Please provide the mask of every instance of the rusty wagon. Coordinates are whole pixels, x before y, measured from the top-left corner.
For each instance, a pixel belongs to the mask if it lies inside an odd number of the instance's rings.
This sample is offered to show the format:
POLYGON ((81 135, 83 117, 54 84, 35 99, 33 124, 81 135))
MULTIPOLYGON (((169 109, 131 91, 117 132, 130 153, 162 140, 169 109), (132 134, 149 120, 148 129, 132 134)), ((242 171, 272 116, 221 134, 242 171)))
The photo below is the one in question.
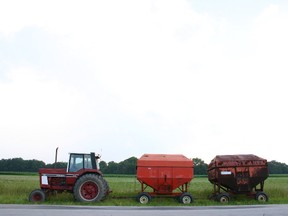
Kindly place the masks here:
POLYGON ((188 184, 192 179, 194 175, 194 167, 193 160, 189 159, 183 155, 169 154, 144 154, 141 158, 137 160, 137 178, 141 185, 141 191, 137 197, 137 201, 143 204, 145 204, 149 202, 153 196, 163 195, 175 197, 178 197, 180 202, 184 204, 192 203, 193 199, 192 196, 188 191, 188 184), (176 191, 174 190, 179 189, 176 191))
POLYGON ((240 194, 245 194, 254 198, 259 201, 268 201, 268 196, 264 192, 264 181, 269 177, 268 170, 267 160, 252 154, 245 155, 217 155, 211 162, 208 167, 208 180, 212 183, 214 187, 214 191, 211 197, 221 202, 228 202, 233 195, 240 194))

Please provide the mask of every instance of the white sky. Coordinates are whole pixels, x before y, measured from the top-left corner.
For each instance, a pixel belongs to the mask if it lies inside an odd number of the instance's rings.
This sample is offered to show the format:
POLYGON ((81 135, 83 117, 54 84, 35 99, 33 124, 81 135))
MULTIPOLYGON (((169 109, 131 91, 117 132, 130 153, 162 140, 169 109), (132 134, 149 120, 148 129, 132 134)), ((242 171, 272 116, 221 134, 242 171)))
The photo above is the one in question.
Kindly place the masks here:
POLYGON ((172 153, 183 154, 190 158, 199 157, 207 163, 217 154, 255 154, 266 159, 288 163, 287 152, 283 150, 288 142, 288 61, 288 1, 250 0, 232 1, 228 0, 174 1, 134 1, 108 1, 18 0, 0 0, 0 159, 17 157, 42 160, 47 163, 53 163, 55 148, 59 146, 59 161, 67 161, 69 152, 94 152, 102 154, 102 160, 119 162, 132 156, 140 157, 143 153, 172 153))

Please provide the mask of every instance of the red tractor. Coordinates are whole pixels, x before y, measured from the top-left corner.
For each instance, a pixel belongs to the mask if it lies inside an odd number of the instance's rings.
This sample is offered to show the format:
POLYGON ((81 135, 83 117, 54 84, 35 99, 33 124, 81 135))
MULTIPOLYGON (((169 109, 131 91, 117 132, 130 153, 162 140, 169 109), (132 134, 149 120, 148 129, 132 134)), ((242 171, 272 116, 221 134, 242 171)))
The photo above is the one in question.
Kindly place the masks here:
POLYGON ((109 187, 107 182, 104 178, 100 170, 99 164, 100 156, 94 153, 86 154, 75 153, 71 153, 67 169, 45 168, 39 169, 40 181, 40 188, 32 191, 29 196, 29 201, 34 202, 41 202, 45 201, 47 195, 53 192, 59 192, 68 191, 73 193, 76 200, 82 202, 95 202, 103 200, 109 193, 109 187))

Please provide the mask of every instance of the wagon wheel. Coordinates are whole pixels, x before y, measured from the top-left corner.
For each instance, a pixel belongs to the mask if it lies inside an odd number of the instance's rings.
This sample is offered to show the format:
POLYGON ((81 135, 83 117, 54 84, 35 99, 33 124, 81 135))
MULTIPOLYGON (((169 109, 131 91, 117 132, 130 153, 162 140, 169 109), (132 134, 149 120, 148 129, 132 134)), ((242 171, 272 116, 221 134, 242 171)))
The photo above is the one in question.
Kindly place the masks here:
POLYGON ((140 193, 137 197, 137 201, 141 203, 142 204, 146 204, 151 201, 152 197, 147 193, 145 192, 140 193))
POLYGON ((29 201, 32 202, 44 202, 46 198, 46 196, 43 190, 39 189, 36 189, 32 191, 29 195, 29 201))
POLYGON ((230 197, 228 193, 221 193, 217 195, 217 200, 222 203, 228 203, 230 199, 230 197))
POLYGON ((263 192, 258 192, 257 194, 256 192, 255 198, 257 201, 262 202, 267 202, 268 201, 268 197, 267 194, 266 194, 263 192))
POLYGON ((97 175, 91 174, 87 174, 80 177, 75 184, 73 191, 75 199, 81 202, 93 202, 100 201, 104 199, 107 193, 107 186, 102 178, 97 175))
POLYGON ((180 196, 179 201, 179 202, 185 204, 189 204, 193 202, 193 199, 191 194, 187 193, 184 193, 180 196))

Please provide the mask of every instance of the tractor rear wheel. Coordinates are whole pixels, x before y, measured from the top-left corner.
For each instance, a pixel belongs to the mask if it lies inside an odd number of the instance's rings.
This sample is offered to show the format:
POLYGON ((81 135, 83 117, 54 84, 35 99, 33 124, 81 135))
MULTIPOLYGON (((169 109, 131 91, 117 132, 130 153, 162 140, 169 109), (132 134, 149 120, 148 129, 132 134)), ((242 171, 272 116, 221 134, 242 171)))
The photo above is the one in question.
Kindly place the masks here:
POLYGON ((32 202, 44 202, 46 198, 45 192, 43 190, 39 189, 36 189, 32 191, 29 196, 29 201, 32 202))
POLYGON ((93 174, 88 174, 81 176, 76 182, 73 191, 74 196, 77 201, 84 202, 95 202, 103 200, 107 194, 107 185, 104 181, 104 180, 101 176, 93 174))

